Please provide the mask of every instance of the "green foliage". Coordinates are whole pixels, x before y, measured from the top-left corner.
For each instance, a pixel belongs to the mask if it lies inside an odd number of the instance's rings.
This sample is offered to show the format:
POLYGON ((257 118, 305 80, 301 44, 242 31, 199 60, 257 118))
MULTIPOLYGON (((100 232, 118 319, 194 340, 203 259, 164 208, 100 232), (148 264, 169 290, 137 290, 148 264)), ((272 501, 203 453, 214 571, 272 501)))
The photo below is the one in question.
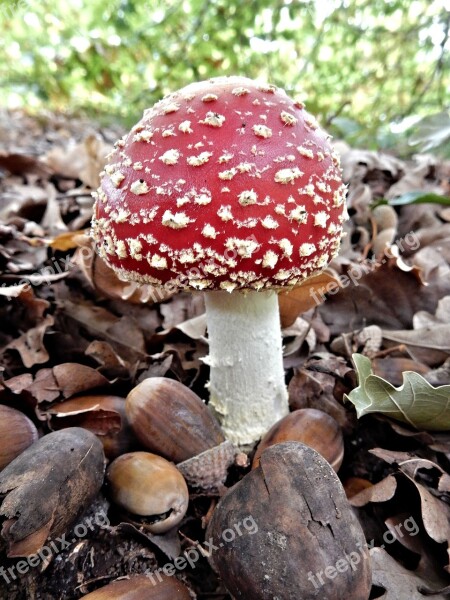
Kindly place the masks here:
POLYGON ((450 206, 450 197, 445 196, 437 194, 431 192, 415 191, 417 192, 410 192, 406 193, 401 196, 394 198, 390 199, 387 203, 393 206, 400 206, 412 204, 424 204, 428 203, 439 204, 447 206, 450 206))
POLYGON ((450 115, 447 111, 432 115, 427 116, 420 120, 409 139, 410 145, 421 147, 422 151, 428 151, 432 150, 445 156, 445 158, 450 158, 450 115))
POLYGON ((407 371, 403 373, 403 384, 397 388, 382 378, 373 374, 370 359, 360 354, 353 354, 352 358, 357 372, 359 386, 344 397, 353 403, 356 409, 358 418, 370 413, 380 413, 412 426, 417 429, 434 431, 445 430, 450 430, 450 385, 434 387, 418 373, 407 371))
POLYGON ((0 0, 0 23, 3 33, 0 43, 0 104, 9 105, 21 103, 29 107, 71 110, 84 109, 98 114, 107 113, 134 122, 143 110, 167 92, 197 80, 219 75, 240 74, 273 82, 306 101, 308 109, 322 118, 322 122, 335 133, 370 146, 390 146, 393 140, 388 124, 413 114, 426 115, 442 111, 450 82, 447 48, 450 19, 443 0, 343 0, 256 0, 240 3, 227 0, 72 0, 0 0))

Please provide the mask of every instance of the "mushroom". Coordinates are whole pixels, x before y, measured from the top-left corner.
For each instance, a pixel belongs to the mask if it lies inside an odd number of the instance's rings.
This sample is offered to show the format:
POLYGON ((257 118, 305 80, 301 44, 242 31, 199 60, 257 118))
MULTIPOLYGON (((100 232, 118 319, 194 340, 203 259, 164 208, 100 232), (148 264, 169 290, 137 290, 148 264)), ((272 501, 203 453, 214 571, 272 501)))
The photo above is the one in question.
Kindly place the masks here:
POLYGON ((300 103, 292 100, 279 88, 241 77, 220 77, 190 85, 166 97, 144 112, 143 118, 116 145, 96 195, 92 232, 99 255, 124 279, 160 286, 167 290, 204 290, 210 353, 206 360, 210 367, 210 405, 216 411, 227 438, 237 444, 252 444, 288 412, 288 400, 285 386, 277 292, 285 290, 322 271, 338 251, 346 213, 339 161, 330 144, 329 137, 300 103))

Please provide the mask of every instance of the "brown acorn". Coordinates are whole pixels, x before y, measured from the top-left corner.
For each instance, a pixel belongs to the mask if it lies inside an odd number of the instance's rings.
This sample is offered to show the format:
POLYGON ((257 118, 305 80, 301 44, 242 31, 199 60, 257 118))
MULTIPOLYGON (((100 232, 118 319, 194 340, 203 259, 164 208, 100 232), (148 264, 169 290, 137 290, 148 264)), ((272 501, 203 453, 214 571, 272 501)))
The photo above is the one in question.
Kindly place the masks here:
POLYGON ((259 464, 260 456, 265 449, 275 444, 286 441, 296 441, 301 442, 314 449, 322 455, 331 465, 337 473, 342 463, 344 454, 344 442, 341 427, 333 417, 322 411, 311 408, 295 410, 276 423, 264 436, 258 446, 252 464, 252 468, 256 468, 259 464))
POLYGON ((340 600, 345 599, 368 600, 371 588, 371 575, 370 560, 363 531, 346 497, 340 481, 331 466, 313 449, 299 442, 282 442, 266 449, 260 457, 260 466, 249 473, 223 496, 214 512, 206 533, 212 550, 209 560, 222 579, 232 598, 250 600, 271 600, 278 598, 285 600, 340 600))
POLYGON ((224 435, 219 425, 208 408, 198 396, 188 388, 179 382, 163 377, 147 378, 130 391, 126 400, 126 413, 137 438, 145 448, 162 456, 176 463, 185 461, 199 454, 224 442, 224 435))
POLYGON ((32 421, 23 413, 15 409, 0 404, 0 471, 4 468, 39 438, 38 433, 36 428, 32 421))
POLYGON ((121 456, 114 460, 108 468, 106 476, 110 486, 111 500, 136 518, 143 521, 145 527, 152 533, 159 534, 168 531, 181 522, 187 510, 189 499, 189 495, 187 485, 182 475, 174 465, 162 457, 146 452, 133 452, 121 456))
POLYGON ((48 538, 54 539, 69 528, 79 515, 87 508, 98 493, 103 483, 105 458, 102 445, 96 436, 85 429, 72 427, 46 435, 30 446, 0 472, 0 522, 0 535, 8 545, 7 557, 27 556, 37 552, 45 543, 48 538))
POLYGON ((120 580, 115 581, 83 597, 85 600, 193 600, 187 587, 173 576, 171 577, 158 573, 152 574, 147 575, 139 575, 120 580))

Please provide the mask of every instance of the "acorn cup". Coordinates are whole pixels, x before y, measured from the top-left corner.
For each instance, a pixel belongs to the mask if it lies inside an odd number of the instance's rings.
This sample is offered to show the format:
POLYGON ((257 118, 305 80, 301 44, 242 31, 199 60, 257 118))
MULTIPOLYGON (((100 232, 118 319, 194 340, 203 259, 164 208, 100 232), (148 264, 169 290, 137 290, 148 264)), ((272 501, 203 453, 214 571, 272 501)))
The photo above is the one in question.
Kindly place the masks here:
POLYGON ((229 441, 225 441, 219 445, 207 450, 200 454, 178 464, 177 466, 187 482, 193 488, 214 494, 223 491, 223 486, 227 476, 229 467, 233 464, 237 451, 233 444, 229 441))
POLYGON ((32 421, 23 413, 15 409, 0 404, 0 471, 3 469, 38 439, 38 433, 36 428, 32 421))
POLYGON ((220 426, 209 409, 199 397, 187 387, 177 381, 161 377, 147 378, 131 390, 126 399, 126 413, 131 426, 136 436, 145 448, 176 463, 191 487, 206 492, 214 493, 222 487, 226 479, 229 466, 233 463, 236 450, 232 443, 226 440, 220 426))

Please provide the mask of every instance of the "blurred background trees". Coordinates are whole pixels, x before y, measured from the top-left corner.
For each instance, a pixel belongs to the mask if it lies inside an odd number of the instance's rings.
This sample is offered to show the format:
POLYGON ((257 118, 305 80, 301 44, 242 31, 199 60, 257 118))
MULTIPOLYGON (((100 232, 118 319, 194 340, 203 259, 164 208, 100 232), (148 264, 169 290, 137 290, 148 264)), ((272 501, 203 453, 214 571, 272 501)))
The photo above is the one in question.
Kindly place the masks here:
POLYGON ((416 137, 434 135, 449 123, 447 112, 450 101, 450 5, 449 0, 363 0, 198 0, 0 0, 0 107, 24 106, 32 110, 48 109, 75 112, 82 111, 101 119, 118 118, 126 124, 136 121, 144 108, 156 101, 165 93, 196 80, 220 75, 239 74, 272 82, 305 101, 307 106, 333 133, 359 145, 386 148, 398 143, 398 134, 411 127, 416 137), (434 118, 425 130, 413 126, 425 116, 434 118))

